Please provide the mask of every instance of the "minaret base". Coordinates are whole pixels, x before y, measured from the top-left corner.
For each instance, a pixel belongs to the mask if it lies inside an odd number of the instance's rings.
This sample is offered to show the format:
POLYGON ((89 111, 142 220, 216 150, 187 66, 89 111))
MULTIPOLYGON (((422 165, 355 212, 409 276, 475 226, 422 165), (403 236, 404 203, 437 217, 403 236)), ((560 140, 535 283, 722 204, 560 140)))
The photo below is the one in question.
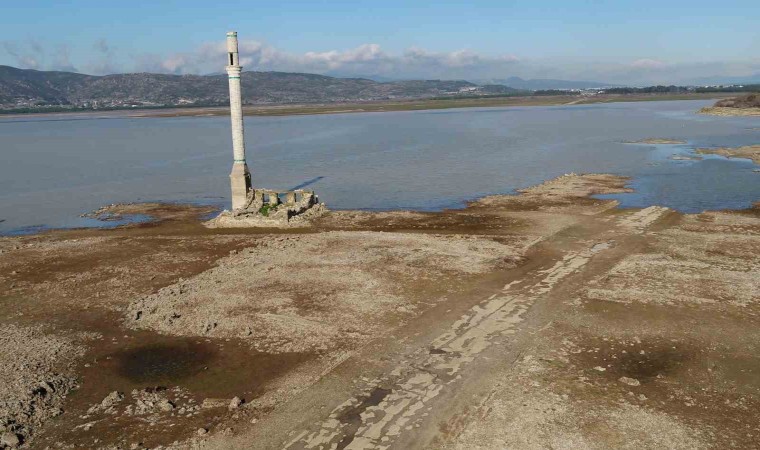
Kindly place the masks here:
POLYGON ((248 194, 251 189, 251 175, 246 163, 237 163, 236 161, 233 165, 230 175, 232 200, 232 209, 235 210, 247 207, 248 201, 248 194))
POLYGON ((313 220, 321 216, 328 211, 324 203, 321 203, 318 197, 314 192, 300 189, 284 192, 280 192, 267 189, 250 189, 247 198, 247 203, 244 207, 222 212, 215 218, 203 224, 211 228, 240 228, 261 227, 276 228, 305 227, 310 226, 313 220))

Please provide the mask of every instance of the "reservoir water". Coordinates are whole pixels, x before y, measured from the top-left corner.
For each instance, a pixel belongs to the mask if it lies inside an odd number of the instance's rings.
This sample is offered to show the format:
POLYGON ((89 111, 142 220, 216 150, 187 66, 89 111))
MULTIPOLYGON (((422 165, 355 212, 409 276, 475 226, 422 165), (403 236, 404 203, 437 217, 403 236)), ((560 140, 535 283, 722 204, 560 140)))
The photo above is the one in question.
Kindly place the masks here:
MULTIPOLYGON (((256 186, 285 190, 300 186, 315 190, 332 209, 406 209, 429 210, 462 206, 466 200, 489 194, 506 193, 570 172, 614 173, 632 177, 633 194, 614 195, 626 207, 661 205, 691 213, 708 209, 747 208, 760 199, 760 175, 751 161, 710 156, 698 161, 670 159, 673 154, 688 155, 696 147, 736 146, 760 143, 760 119, 701 116, 694 112, 712 101, 673 101, 560 106, 458 109, 427 111, 275 117, 249 117, 245 119, 248 159, 256 186), (647 138, 673 138, 689 142, 678 146, 632 145, 623 142, 647 138)), ((0 235, 41 229, 93 225, 93 221, 78 216, 109 203, 152 201, 202 202, 228 206, 228 175, 232 159, 228 117, 146 118, 55 115, 0 119, 0 235)))

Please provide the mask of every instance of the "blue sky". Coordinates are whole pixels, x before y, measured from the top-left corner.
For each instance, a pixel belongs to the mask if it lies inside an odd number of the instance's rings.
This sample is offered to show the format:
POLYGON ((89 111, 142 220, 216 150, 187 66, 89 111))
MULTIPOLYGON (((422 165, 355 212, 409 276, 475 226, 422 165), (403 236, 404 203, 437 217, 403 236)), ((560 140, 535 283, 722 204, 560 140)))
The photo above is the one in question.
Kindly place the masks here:
POLYGON ((508 77, 586 79, 621 83, 684 82, 707 77, 747 77, 760 72, 760 1, 526 1, 415 2, 407 1, 289 1, 285 2, 233 1, 118 1, 3 0, 0 4, 0 64, 39 69, 65 69, 97 74, 132 71, 151 71, 171 73, 209 73, 223 70, 224 52, 219 50, 227 30, 239 31, 243 58, 248 70, 288 70, 344 75, 369 75, 396 78, 443 78, 496 79, 508 77))

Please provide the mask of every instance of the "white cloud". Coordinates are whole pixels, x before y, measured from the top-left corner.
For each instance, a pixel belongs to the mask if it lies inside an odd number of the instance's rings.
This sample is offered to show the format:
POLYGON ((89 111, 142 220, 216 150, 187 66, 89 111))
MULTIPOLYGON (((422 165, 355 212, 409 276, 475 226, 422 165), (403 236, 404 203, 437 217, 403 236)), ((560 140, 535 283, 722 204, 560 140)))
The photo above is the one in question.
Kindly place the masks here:
MULTIPOLYGON (((502 69, 517 62, 517 58, 511 55, 502 55, 494 57, 484 56, 470 50, 463 50, 436 53, 413 47, 398 56, 383 50, 378 44, 368 43, 346 50, 311 51, 300 54, 285 52, 259 41, 241 40, 239 45, 241 64, 249 70, 267 70, 324 73, 339 73, 343 75, 381 75, 401 77, 416 76, 430 76, 445 77, 450 72, 461 72, 461 76, 467 71, 477 72, 489 69, 502 69)), ((225 62, 226 48, 224 42, 203 44, 194 51, 174 54, 162 57, 155 55, 139 55, 134 59, 138 70, 180 74, 222 72, 225 62)))

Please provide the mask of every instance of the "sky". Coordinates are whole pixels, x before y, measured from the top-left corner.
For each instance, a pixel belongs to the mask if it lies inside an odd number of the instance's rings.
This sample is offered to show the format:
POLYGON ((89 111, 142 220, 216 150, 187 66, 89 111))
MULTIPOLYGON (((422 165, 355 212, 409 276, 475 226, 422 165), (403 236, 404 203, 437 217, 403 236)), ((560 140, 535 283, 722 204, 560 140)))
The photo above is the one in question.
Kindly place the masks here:
POLYGON ((180 1, 0 0, 0 64, 24 68, 73 71, 97 75, 127 72, 156 72, 178 74, 222 73, 225 63, 224 42, 226 31, 238 31, 241 42, 241 62, 247 70, 271 70, 396 79, 465 79, 473 81, 501 80, 509 77, 570 79, 632 85, 727 82, 749 78, 760 80, 760 1, 649 0, 567 1, 494 1, 490 0, 421 2, 389 0, 298 0, 280 1, 184 0, 180 1))

